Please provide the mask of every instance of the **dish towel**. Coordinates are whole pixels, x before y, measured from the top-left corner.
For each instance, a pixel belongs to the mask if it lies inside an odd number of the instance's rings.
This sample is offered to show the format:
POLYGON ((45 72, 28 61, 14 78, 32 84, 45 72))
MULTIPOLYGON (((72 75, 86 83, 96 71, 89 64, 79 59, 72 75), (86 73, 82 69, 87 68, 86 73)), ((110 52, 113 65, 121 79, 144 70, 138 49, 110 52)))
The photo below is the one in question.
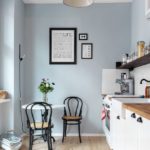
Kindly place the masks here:
POLYGON ((102 111, 101 116, 101 117, 102 122, 106 117, 106 112, 105 107, 102 111))

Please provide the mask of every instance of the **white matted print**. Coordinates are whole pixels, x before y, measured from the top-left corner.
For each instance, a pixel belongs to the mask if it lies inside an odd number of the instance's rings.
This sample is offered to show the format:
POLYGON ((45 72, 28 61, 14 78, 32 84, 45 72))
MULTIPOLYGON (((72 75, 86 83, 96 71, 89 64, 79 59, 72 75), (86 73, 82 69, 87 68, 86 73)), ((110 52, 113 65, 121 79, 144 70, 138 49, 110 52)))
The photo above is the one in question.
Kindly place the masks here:
POLYGON ((81 58, 84 59, 92 59, 93 57, 93 44, 91 43, 82 43, 81 46, 81 58))
POLYGON ((76 28, 50 28, 50 63, 53 64, 76 64, 76 28))

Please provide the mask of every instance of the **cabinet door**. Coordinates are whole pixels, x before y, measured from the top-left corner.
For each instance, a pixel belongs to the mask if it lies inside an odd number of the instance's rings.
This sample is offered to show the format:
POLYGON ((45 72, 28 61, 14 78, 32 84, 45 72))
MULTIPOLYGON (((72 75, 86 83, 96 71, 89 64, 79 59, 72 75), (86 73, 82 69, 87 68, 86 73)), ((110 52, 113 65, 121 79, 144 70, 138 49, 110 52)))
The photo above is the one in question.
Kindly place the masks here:
MULTIPOLYGON (((126 150, 138 150, 138 124, 136 120, 136 115, 134 118, 133 112, 127 110, 126 113, 126 128, 125 126, 126 130, 126 134, 125 139, 126 145, 125 143, 126 147, 126 150)), ((142 148, 141 150, 143 150, 142 148)))
POLYGON ((124 129, 123 131, 123 121, 121 117, 120 119, 120 116, 115 112, 113 112, 112 115, 112 129, 111 127, 112 131, 111 129, 112 134, 113 146, 113 150, 124 150, 124 146, 123 133, 124 129))
POLYGON ((142 118, 142 122, 140 122, 138 123, 139 129, 139 140, 138 138, 139 147, 138 145, 139 149, 137 150, 150 150, 150 120, 148 120, 144 118, 142 118))
POLYGON ((116 131, 116 116, 115 118, 116 114, 115 115, 114 111, 111 110, 110 115, 110 134, 111 132, 110 136, 111 134, 112 144, 112 149, 115 150, 115 144, 116 142, 115 143, 116 136, 115 132, 116 133, 115 129, 116 131))

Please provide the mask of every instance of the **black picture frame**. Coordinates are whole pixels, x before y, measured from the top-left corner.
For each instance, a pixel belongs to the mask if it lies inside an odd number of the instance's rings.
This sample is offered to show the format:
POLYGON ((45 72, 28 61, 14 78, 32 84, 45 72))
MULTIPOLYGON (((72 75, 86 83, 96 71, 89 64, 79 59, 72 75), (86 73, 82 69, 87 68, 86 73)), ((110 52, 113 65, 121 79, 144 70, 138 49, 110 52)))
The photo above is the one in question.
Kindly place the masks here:
POLYGON ((49 63, 52 64, 76 64, 77 62, 77 28, 49 28, 49 63))
POLYGON ((80 33, 79 36, 79 40, 88 40, 88 34, 86 33, 80 33))
POLYGON ((81 59, 93 59, 93 43, 81 43, 81 59))

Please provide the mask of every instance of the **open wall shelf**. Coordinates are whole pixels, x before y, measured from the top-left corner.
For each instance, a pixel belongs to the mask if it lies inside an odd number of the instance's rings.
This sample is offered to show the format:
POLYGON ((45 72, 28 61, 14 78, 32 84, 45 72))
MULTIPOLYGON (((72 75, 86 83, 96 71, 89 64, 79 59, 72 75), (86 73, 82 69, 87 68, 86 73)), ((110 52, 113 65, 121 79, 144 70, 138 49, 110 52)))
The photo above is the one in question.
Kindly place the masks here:
POLYGON ((150 54, 148 54, 135 60, 126 64, 122 65, 116 68, 119 69, 126 69, 133 70, 134 68, 142 66, 150 63, 150 54))
POLYGON ((0 99, 0 104, 3 103, 11 102, 10 101, 10 99, 0 99))

